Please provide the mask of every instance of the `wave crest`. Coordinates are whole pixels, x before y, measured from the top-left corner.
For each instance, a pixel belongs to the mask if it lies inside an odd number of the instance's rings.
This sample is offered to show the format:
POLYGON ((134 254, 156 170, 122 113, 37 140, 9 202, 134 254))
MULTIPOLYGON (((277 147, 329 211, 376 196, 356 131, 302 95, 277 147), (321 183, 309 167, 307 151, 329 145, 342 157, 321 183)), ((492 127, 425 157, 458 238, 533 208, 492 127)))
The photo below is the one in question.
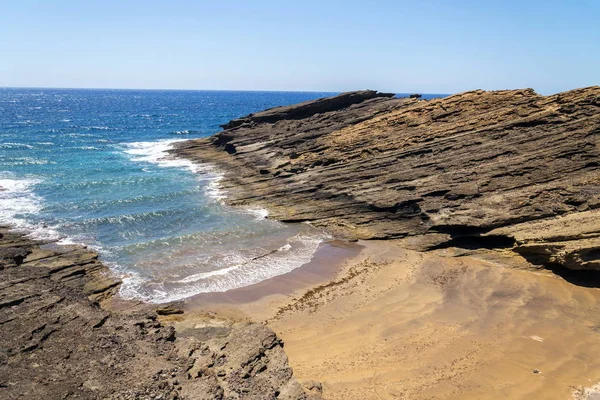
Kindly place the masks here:
POLYGON ((33 193, 33 187, 41 182, 39 179, 23 179, 19 180, 7 178, 0 178, 0 209, 3 211, 0 214, 0 222, 4 224, 9 225, 18 230, 27 231, 29 236, 39 239, 46 239, 53 240, 61 238, 58 232, 44 225, 35 225, 28 221, 30 217, 40 212, 43 207, 43 198, 33 193))

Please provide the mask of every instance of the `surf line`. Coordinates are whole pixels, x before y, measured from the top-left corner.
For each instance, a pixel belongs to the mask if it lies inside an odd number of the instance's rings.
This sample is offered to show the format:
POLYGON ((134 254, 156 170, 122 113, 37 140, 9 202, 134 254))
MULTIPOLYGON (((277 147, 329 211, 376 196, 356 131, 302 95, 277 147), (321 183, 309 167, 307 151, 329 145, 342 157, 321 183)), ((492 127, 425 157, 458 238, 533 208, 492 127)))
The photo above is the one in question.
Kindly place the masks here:
POLYGON ((289 242, 288 244, 277 249, 271 250, 265 253, 251 258, 239 264, 234 265, 229 267, 223 268, 221 270, 192 275, 178 281, 178 283, 188 283, 197 281, 211 276, 218 275, 223 275, 229 272, 240 268, 259 260, 281 251, 288 246, 289 246, 289 242), (218 272, 222 270, 222 274, 218 272))

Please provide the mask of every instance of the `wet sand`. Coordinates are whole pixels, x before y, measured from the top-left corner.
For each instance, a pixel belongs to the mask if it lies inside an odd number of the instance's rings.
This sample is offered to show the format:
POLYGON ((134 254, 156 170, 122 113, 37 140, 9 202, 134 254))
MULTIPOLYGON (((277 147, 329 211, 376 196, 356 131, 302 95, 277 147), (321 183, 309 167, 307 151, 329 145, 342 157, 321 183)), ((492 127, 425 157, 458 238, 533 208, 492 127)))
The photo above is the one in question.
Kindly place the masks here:
MULTIPOLYGON (((574 285, 546 271, 533 272, 510 267, 510 256, 501 264, 473 256, 450 257, 451 252, 423 253, 403 249, 391 242, 370 241, 347 245, 341 243, 325 246, 310 264, 285 275, 239 290, 208 296, 198 296, 186 303, 188 321, 193 320, 194 314, 216 309, 265 322, 284 340, 286 352, 298 378, 323 381, 325 399, 547 399, 596 398, 592 388, 600 379, 600 289, 574 285)), ((523 265, 523 261, 515 259, 514 265, 523 265)))
POLYGON ((251 314, 253 320, 265 320, 271 316, 271 307, 267 305, 273 300, 277 305, 283 299, 289 298, 312 287, 334 279, 341 270, 345 262, 359 255, 364 246, 354 243, 337 240, 321 243, 311 261, 301 267, 286 273, 252 285, 223 292, 213 293, 203 293, 186 300, 184 306, 188 314, 192 314, 197 311, 217 311, 221 313, 235 314, 234 310, 245 310, 239 317, 243 318, 251 314))

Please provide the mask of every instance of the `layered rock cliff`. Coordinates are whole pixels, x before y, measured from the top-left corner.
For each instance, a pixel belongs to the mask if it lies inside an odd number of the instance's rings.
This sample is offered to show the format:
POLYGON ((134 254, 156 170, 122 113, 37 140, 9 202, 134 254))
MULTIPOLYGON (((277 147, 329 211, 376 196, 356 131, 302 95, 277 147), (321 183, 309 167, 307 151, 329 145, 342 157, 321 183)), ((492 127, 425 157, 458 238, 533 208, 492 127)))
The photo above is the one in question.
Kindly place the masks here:
MULTIPOLYGON (((139 305, 119 311, 101 307, 99 302, 113 296, 120 282, 111 278, 106 267, 98 261, 96 253, 80 246, 56 246, 33 240, 0 226, 0 399, 210 399, 319 399, 319 392, 307 393, 292 375, 282 343, 271 330, 260 324, 235 321, 212 316, 195 320, 194 327, 177 331, 167 323, 162 322, 155 311, 149 305, 139 305)), ((162 315, 178 310, 160 309, 162 315)))
POLYGON ((295 106, 281 107, 250 115, 224 124, 223 131, 211 137, 180 143, 174 151, 177 155, 214 165, 225 175, 221 183, 229 195, 227 201, 233 206, 258 204, 269 209, 272 218, 292 222, 308 221, 347 238, 379 239, 415 236, 419 247, 425 249, 453 246, 475 248, 511 248, 534 263, 557 264, 574 269, 600 269, 600 161, 598 147, 600 135, 600 87, 596 86, 548 96, 537 95, 532 89, 499 91, 471 91, 436 100, 400 99, 370 91, 352 92, 295 106))

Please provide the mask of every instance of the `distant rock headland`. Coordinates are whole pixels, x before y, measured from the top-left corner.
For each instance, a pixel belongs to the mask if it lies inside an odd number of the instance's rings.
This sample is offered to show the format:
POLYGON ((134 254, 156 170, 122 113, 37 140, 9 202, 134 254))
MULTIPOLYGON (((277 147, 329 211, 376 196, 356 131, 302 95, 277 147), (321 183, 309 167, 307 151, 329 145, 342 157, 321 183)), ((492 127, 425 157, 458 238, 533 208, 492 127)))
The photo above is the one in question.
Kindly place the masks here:
POLYGON ((600 136, 600 87, 596 86, 548 96, 540 96, 531 89, 496 91, 472 91, 429 101, 368 91, 348 92, 333 97, 262 111, 223 124, 224 130, 211 137, 179 143, 173 153, 195 161, 214 164, 225 174, 221 183, 228 192, 227 202, 235 206, 260 205, 269 209, 272 218, 290 222, 308 221, 349 239, 386 239, 412 237, 413 246, 422 250, 444 247, 493 248, 511 249, 533 263, 577 269, 600 269, 600 171, 598 144, 600 136))

